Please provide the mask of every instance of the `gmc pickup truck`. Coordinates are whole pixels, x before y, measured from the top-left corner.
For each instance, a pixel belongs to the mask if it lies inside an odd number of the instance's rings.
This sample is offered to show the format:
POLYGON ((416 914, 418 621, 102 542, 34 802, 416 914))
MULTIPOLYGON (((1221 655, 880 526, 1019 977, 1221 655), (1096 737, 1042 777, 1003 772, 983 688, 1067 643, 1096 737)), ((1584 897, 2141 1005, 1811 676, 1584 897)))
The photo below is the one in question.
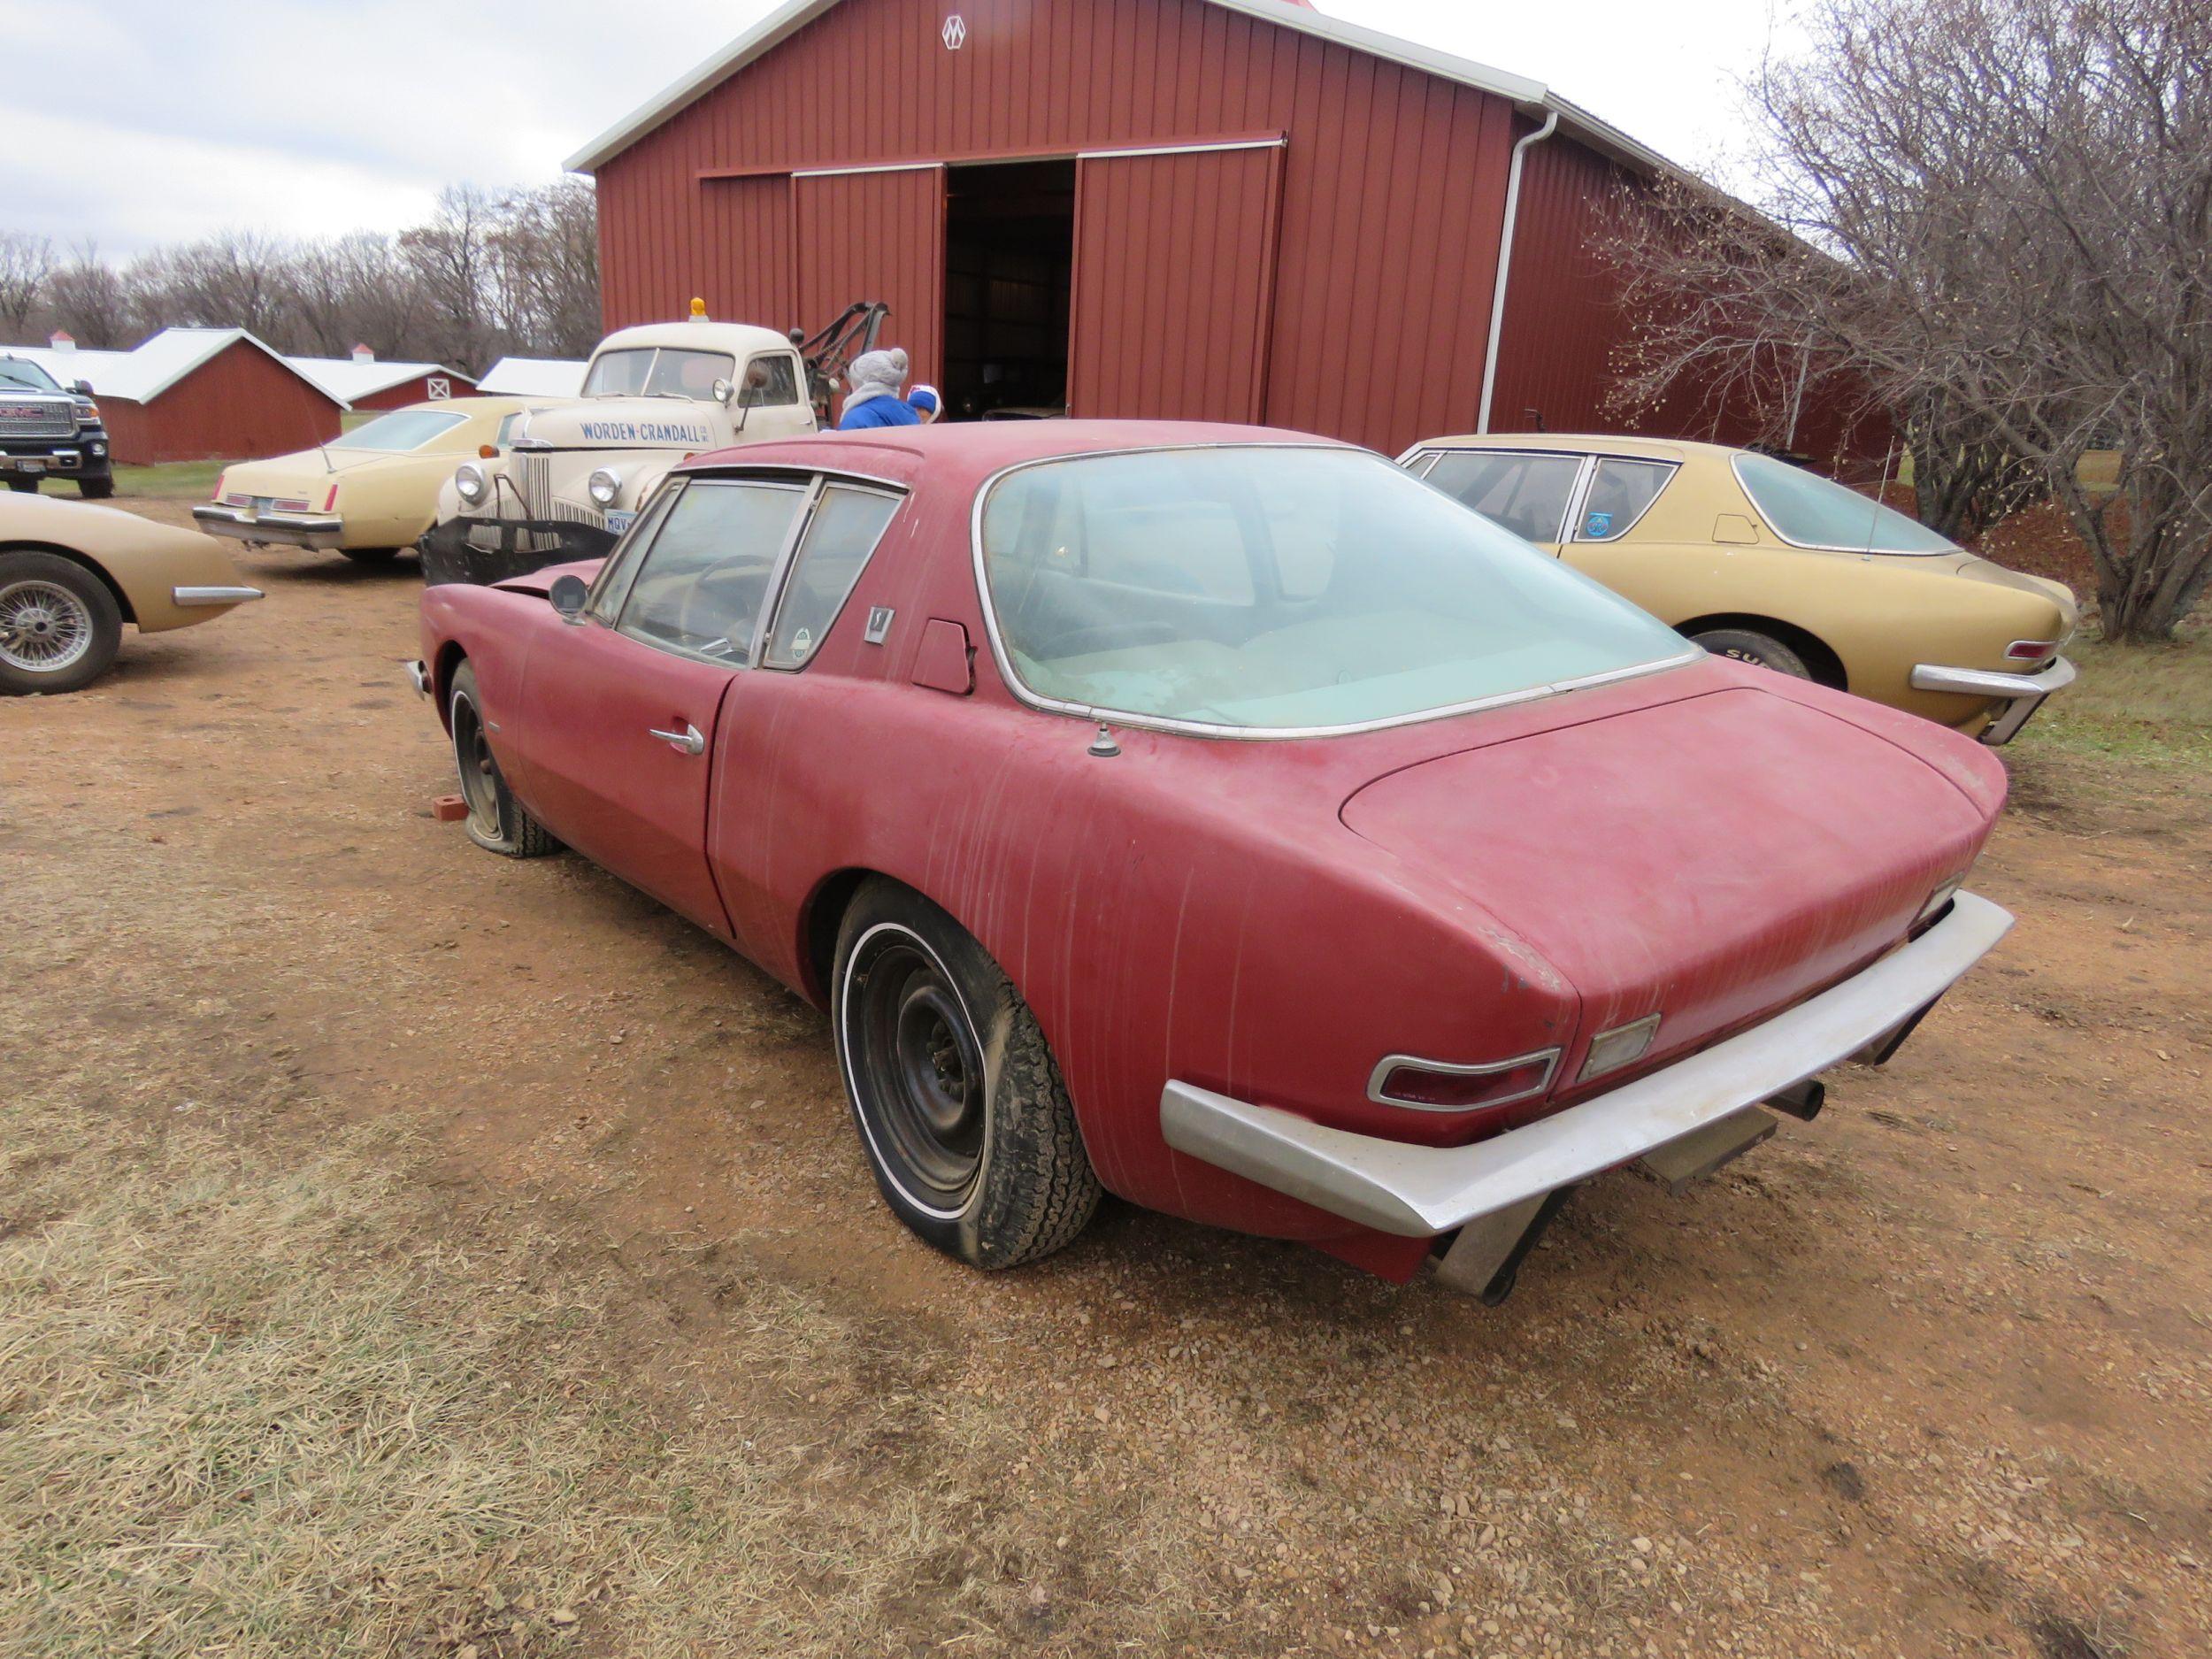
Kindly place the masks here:
POLYGON ((106 499, 114 494, 108 435, 89 386, 81 380, 65 390, 37 362, 0 352, 0 472, 12 490, 35 494, 46 476, 74 480, 85 498, 106 499))

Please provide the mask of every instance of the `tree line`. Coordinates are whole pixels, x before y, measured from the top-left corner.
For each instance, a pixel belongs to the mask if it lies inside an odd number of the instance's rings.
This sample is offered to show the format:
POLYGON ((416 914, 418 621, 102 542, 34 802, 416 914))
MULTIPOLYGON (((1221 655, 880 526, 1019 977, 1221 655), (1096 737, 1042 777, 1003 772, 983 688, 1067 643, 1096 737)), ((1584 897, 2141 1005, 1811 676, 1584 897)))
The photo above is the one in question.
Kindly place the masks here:
POLYGON ((502 355, 584 358, 601 334, 595 196, 588 180, 570 178, 544 187, 492 191, 465 185, 444 190, 429 221, 391 234, 366 231, 308 242, 234 231, 113 262, 89 243, 60 250, 49 238, 0 229, 0 342, 39 343, 63 329, 86 349, 128 349, 167 326, 242 326, 285 355, 342 357, 357 344, 368 344, 381 359, 435 362, 476 375, 502 355))

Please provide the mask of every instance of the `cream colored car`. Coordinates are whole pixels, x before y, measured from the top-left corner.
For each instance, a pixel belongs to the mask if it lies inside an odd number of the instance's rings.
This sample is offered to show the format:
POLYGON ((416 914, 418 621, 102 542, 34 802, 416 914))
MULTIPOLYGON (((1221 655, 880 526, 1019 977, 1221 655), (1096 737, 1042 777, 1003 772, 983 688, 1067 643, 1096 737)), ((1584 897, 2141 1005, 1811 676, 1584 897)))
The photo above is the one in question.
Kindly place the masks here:
POLYGON ((411 404, 373 419, 317 449, 234 465, 223 472, 211 501, 194 508, 195 520, 208 533, 252 544, 334 550, 361 563, 381 563, 418 542, 434 524, 440 488, 463 461, 501 453, 525 416, 564 403, 558 398, 463 397, 411 404))
POLYGON ((74 691, 103 674, 116 658, 125 622, 147 634, 207 622, 263 595, 242 582, 225 549, 204 534, 157 524, 121 510, 27 494, 0 493, 0 693, 18 695, 74 691))
POLYGON ((2013 572, 1970 553, 1903 515, 1801 467, 1755 452, 1702 443, 1544 434, 1437 438, 1414 446, 1400 463, 1473 510, 1609 587, 1710 650, 1847 690, 2001 744, 2010 740, 2045 698, 2076 677, 2061 651, 2078 624, 2074 595, 2062 584, 2013 572))

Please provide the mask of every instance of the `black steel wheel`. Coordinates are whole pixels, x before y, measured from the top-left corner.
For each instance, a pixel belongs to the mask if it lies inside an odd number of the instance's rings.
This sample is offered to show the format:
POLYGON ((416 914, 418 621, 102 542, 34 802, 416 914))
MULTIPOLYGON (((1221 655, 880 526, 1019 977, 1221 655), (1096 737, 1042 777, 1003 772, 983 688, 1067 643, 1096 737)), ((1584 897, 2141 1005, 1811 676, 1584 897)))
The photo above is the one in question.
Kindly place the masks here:
POLYGON ((851 1108, 878 1188, 902 1221, 931 1245, 978 1266, 1000 1269, 1038 1259, 1071 1241, 1092 1216, 1101 1195, 1057 1066, 1026 1003, 979 943, 938 906, 900 884, 878 878, 861 887, 842 919, 831 990, 833 1025, 851 1108))
POLYGON ((455 670, 449 695, 449 724, 463 798, 469 810, 465 824, 470 839, 487 850, 515 858, 537 857, 559 850, 560 843, 517 801, 501 772, 490 742, 472 664, 465 661, 455 670))

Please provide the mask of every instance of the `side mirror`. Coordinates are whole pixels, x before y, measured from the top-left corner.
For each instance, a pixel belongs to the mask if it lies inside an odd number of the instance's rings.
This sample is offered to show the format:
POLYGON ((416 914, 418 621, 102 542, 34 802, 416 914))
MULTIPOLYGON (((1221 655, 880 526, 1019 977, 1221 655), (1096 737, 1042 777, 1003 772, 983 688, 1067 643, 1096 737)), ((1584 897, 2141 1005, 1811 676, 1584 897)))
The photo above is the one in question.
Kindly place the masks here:
POLYGON ((73 395, 89 396, 94 395, 92 387, 88 381, 81 379, 72 383, 71 389, 73 395))
POLYGON ((588 598, 589 588, 581 578, 572 573, 558 576, 549 587, 548 595, 551 606, 565 621, 575 622, 580 615, 588 598))

